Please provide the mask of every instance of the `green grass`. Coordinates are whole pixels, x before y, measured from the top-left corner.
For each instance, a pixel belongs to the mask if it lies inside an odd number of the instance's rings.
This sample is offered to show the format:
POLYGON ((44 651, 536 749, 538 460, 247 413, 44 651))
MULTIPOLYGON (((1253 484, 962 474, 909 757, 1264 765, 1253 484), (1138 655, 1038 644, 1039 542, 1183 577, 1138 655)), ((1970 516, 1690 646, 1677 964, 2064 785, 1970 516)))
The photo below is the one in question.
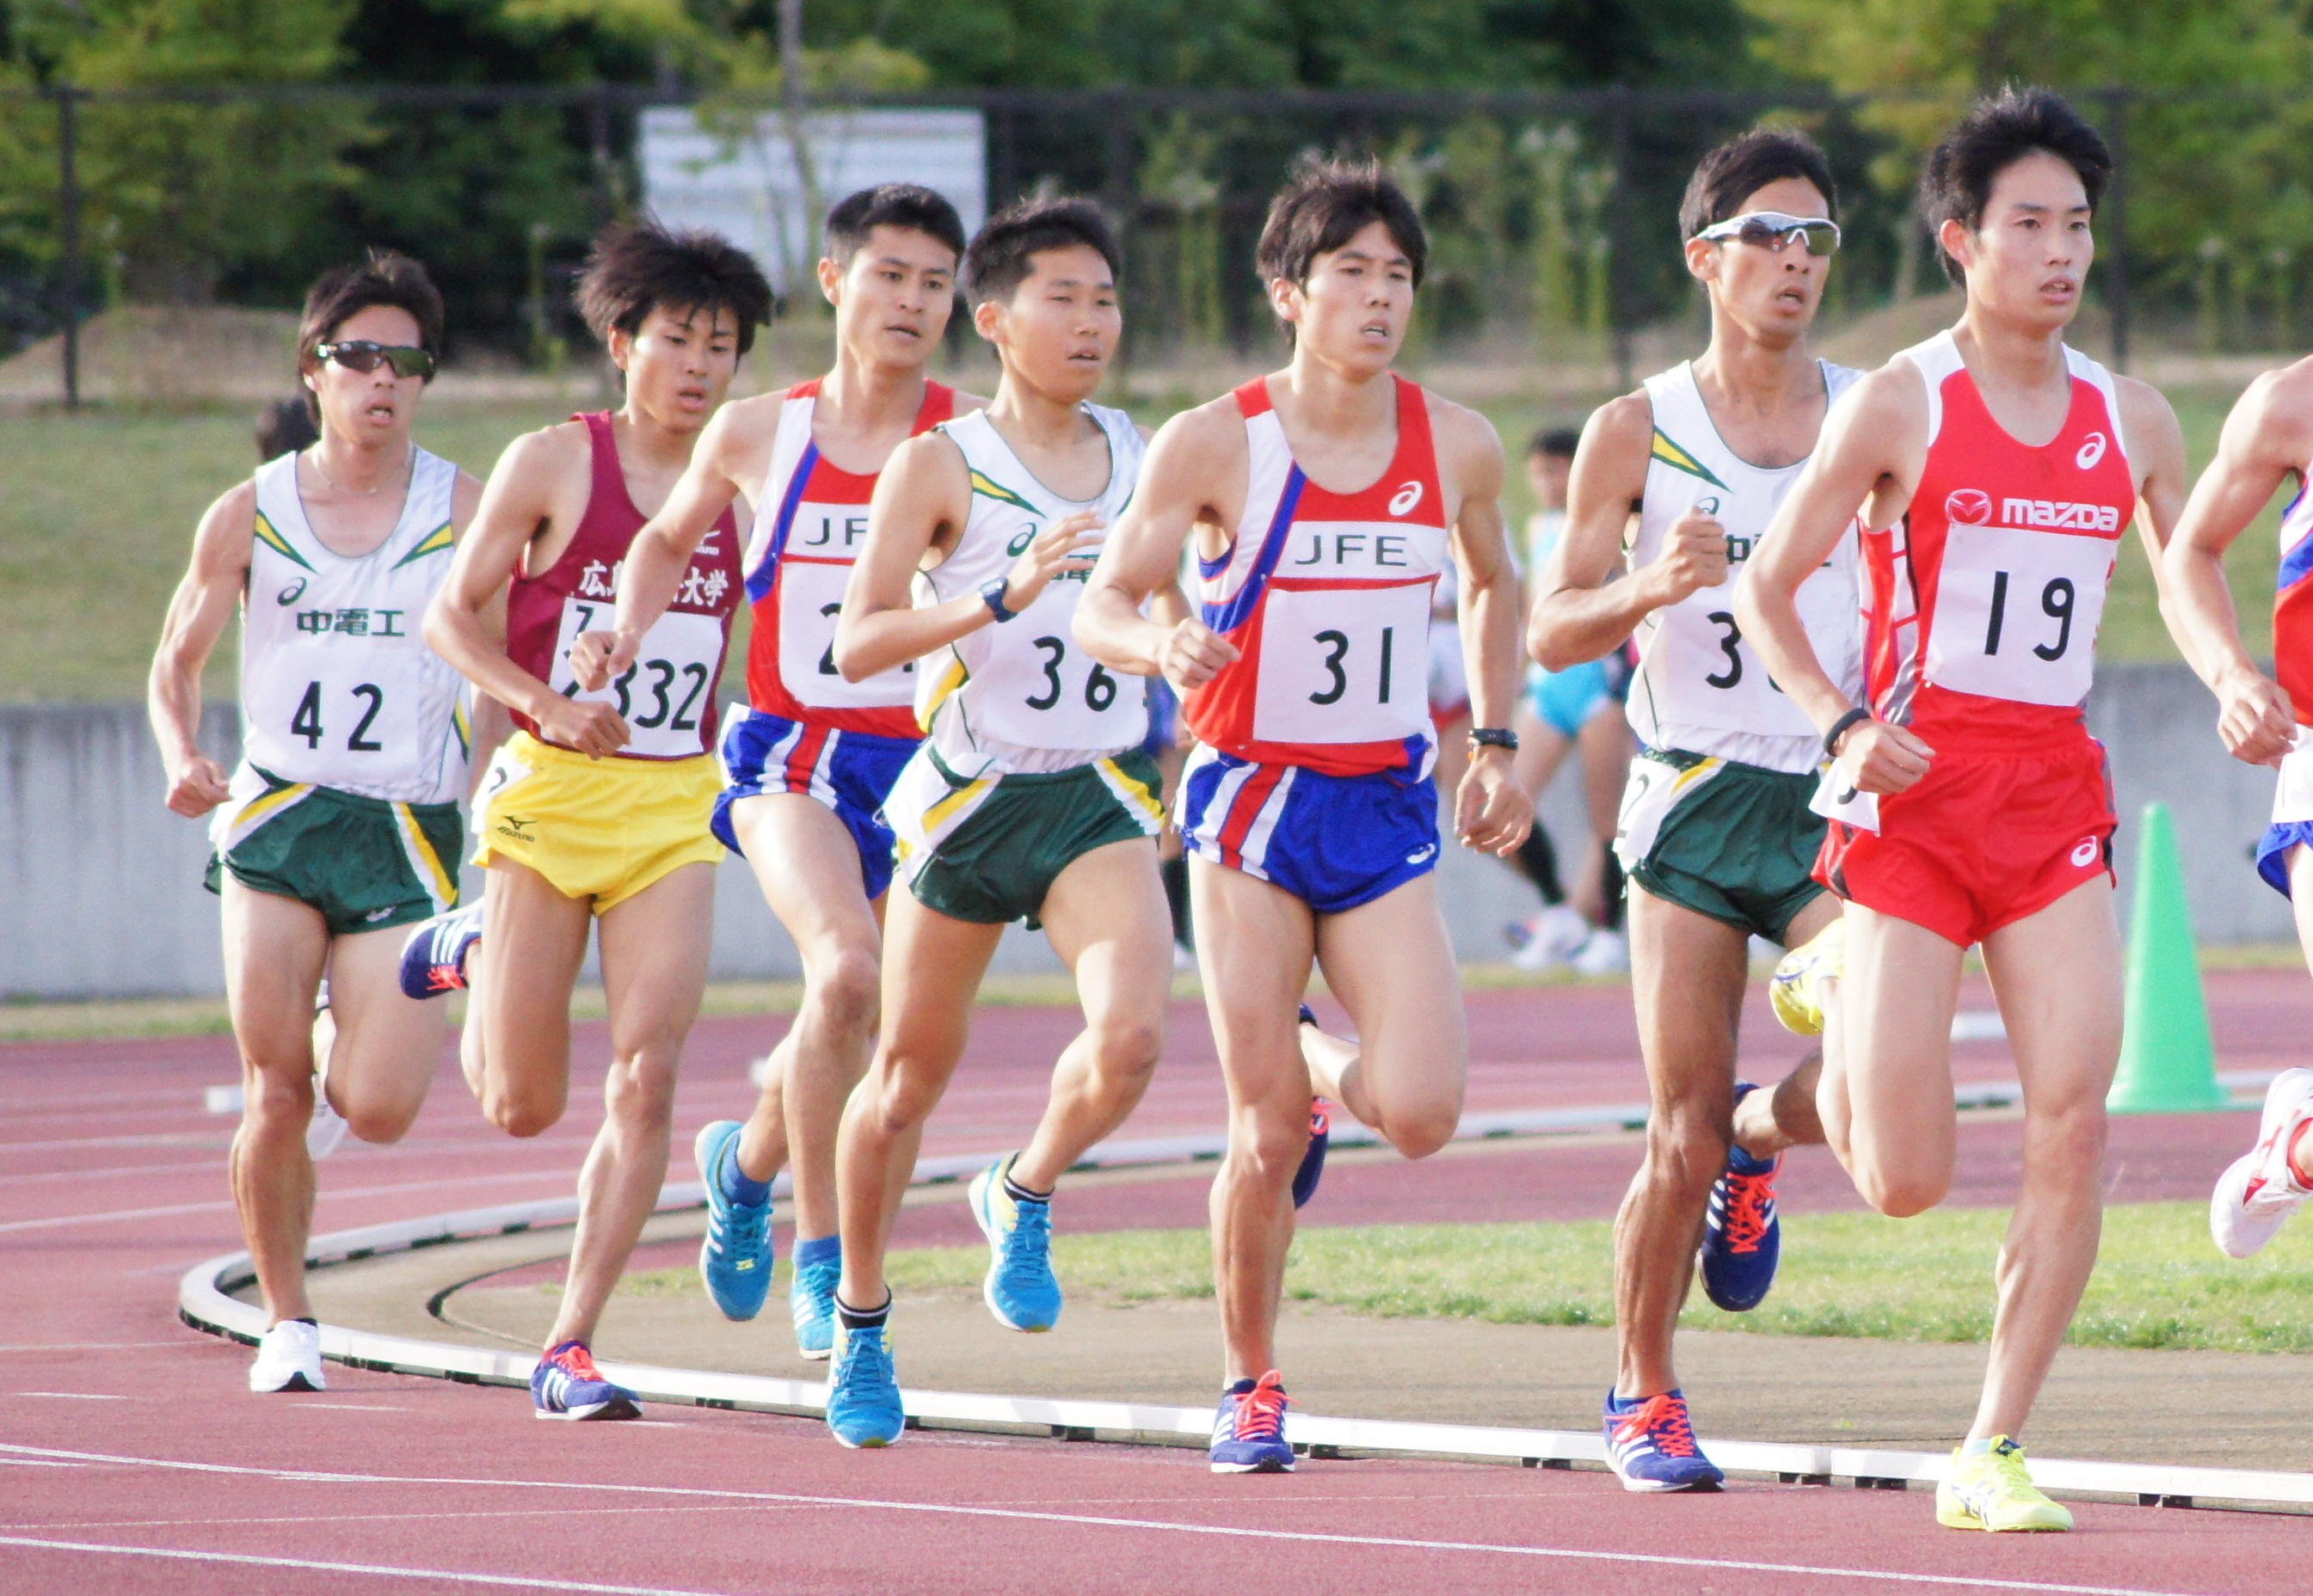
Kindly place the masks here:
MULTIPOLYGON (((1382 1318, 1466 1319, 1502 1324, 1584 1326, 1612 1324, 1610 1222, 1311 1228, 1297 1238, 1286 1293, 1288 1300, 1382 1318)), ((2006 1216, 2001 1211, 1952 1209, 1899 1223, 1865 1215, 1792 1215, 1783 1220, 1787 1266, 1767 1302, 1746 1316, 1723 1315, 1696 1296, 1682 1320, 1686 1328, 1903 1341, 1983 1342, 1991 1333, 1992 1272, 2006 1216)), ((2313 1258, 2283 1243, 2266 1258, 2240 1263, 2218 1256, 2209 1240, 2203 1203, 2124 1205, 2107 1209, 2101 1258, 2069 1339, 2075 1346, 2259 1352, 2313 1352, 2313 1258)), ((1072 1293, 1113 1304, 1211 1297, 1209 1242, 1204 1231, 1141 1231, 1055 1238, 1055 1265, 1072 1293)), ((887 1269, 895 1292, 979 1287, 988 1254, 978 1247, 896 1252, 887 1269)), ((630 1276, 620 1290, 655 1296, 699 1293, 695 1269, 630 1276)))
MULTIPOLYGON (((193 529, 206 505, 254 465, 247 409, 186 411, 117 408, 14 411, 0 423, 0 702, 93 702, 138 698, 167 601, 188 557, 193 529)), ((425 445, 481 475, 515 434, 558 418, 560 409, 543 401, 484 402, 440 395, 426 408, 418 435, 425 445)), ((2131 544, 2107 608, 2101 646, 2111 660, 2170 659, 2175 655, 2158 618, 2148 566, 2131 544)), ((2252 649, 2267 647, 2273 564, 2269 516, 2243 540, 2230 564, 2252 649)), ((2182 390, 2173 394, 2195 468, 2208 458, 2232 393, 2182 390)), ((1514 452, 1543 420, 1579 421, 1579 408, 1547 410, 1534 401, 1502 400, 1490 410, 1514 452)), ((230 639, 209 669, 210 697, 230 697, 234 666, 230 639)), ((1513 479, 1510 512, 1525 513, 1523 479, 1513 479)), ((1162 421, 1168 407, 1142 406, 1142 420, 1162 421)))

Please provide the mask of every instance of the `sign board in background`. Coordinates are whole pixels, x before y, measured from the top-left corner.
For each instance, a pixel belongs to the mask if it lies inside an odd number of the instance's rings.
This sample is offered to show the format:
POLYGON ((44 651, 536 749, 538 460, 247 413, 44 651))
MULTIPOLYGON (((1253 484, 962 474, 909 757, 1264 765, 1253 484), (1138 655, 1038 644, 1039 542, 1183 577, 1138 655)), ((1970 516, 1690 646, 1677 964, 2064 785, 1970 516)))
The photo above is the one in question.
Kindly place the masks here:
POLYGON ((956 206, 967 234, 977 230, 988 210, 984 118, 978 110, 863 109, 812 112, 803 118, 805 142, 820 196, 821 214, 811 214, 786 118, 775 112, 752 118, 701 112, 696 108, 659 108, 643 113, 639 153, 646 205, 661 221, 672 226, 711 228, 752 253, 783 294, 817 258, 824 208, 853 191, 892 180, 920 183, 943 194, 956 206))

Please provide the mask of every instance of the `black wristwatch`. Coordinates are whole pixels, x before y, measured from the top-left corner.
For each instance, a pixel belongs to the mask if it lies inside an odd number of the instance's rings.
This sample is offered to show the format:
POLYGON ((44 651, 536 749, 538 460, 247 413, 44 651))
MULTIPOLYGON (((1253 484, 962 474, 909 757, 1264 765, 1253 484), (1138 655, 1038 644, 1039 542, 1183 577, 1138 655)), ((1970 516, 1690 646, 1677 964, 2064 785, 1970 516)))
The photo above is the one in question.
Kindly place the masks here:
POLYGON ((1514 752, 1519 748, 1519 741, 1515 732, 1505 728, 1473 728, 1467 734, 1469 747, 1473 752, 1483 748, 1497 748, 1514 752))
POLYGON ((980 591, 980 596, 998 624, 1012 619, 1018 612, 1007 607, 1004 601, 1008 585, 1008 575, 998 577, 983 585, 980 591))

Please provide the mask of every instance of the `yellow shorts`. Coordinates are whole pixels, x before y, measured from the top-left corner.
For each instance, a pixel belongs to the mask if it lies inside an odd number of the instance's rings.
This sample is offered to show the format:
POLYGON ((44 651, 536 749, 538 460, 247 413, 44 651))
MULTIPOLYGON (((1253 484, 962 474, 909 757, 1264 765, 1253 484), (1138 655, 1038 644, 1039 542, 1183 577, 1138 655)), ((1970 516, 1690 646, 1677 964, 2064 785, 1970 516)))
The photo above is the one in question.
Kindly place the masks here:
POLYGON ((717 762, 711 755, 677 760, 597 759, 545 744, 518 730, 500 747, 485 776, 473 810, 474 865, 486 867, 503 860, 527 866, 567 897, 592 899, 595 914, 604 913, 690 863, 717 864, 726 852, 708 829, 713 806, 723 784, 717 762))

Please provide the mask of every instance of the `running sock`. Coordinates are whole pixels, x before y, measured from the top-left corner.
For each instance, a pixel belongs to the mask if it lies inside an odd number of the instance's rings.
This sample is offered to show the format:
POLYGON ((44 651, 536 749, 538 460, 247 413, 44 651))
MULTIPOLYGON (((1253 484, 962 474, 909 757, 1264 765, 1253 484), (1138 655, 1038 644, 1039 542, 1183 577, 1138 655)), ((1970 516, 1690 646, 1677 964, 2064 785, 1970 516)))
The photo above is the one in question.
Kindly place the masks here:
POLYGON ((1511 857, 1515 865, 1535 887, 1546 905, 1553 907, 1565 899, 1558 872, 1556 855, 1546 829, 1538 821, 1511 857))
POLYGON ((800 1268, 825 1262, 840 1262, 841 1246, 840 1234, 808 1240, 799 1240, 794 1244, 792 1260, 795 1267, 800 1268))
POLYGON ((1191 910, 1189 898, 1189 868, 1185 855, 1176 855, 1161 862, 1160 874, 1170 913, 1173 938, 1177 945, 1187 948, 1192 945, 1191 910))
POLYGON ((888 1292, 884 1302, 871 1310, 856 1310, 844 1303, 839 1294, 835 1299, 835 1308, 839 1321, 844 1329, 852 1331, 883 1328, 887 1321, 893 1303, 888 1292))
POLYGON ((1249 1377, 1240 1379, 1224 1385, 1224 1396, 1243 1396, 1250 1393, 1257 1387, 1257 1380, 1249 1377))
POLYGON ((318 1329, 318 1321, 313 1316, 296 1316, 293 1319, 283 1322, 292 1322, 300 1323, 318 1329))
POLYGON ((1012 1170, 1017 1155, 1016 1154, 1005 1163, 1003 1180, 1004 1190, 1016 1203, 1024 1202, 1049 1203, 1053 1194, 1050 1189, 1039 1192, 1027 1188, 1013 1179, 1012 1170))
POLYGON ((739 1166, 734 1138, 718 1170, 718 1182, 725 1195, 736 1204, 750 1206, 761 1206, 769 1201, 770 1185, 769 1181, 756 1180, 745 1175, 739 1166))
POLYGON ((1975 1457, 1988 1454, 1992 1450, 1992 1441, 1990 1437, 1965 1441, 1959 1450, 1962 1457, 1975 1457))
POLYGON ((1601 890, 1604 906, 1603 929, 1618 932, 1623 929, 1626 895, 1626 877, 1614 848, 1610 846, 1605 847, 1601 878, 1601 890))

